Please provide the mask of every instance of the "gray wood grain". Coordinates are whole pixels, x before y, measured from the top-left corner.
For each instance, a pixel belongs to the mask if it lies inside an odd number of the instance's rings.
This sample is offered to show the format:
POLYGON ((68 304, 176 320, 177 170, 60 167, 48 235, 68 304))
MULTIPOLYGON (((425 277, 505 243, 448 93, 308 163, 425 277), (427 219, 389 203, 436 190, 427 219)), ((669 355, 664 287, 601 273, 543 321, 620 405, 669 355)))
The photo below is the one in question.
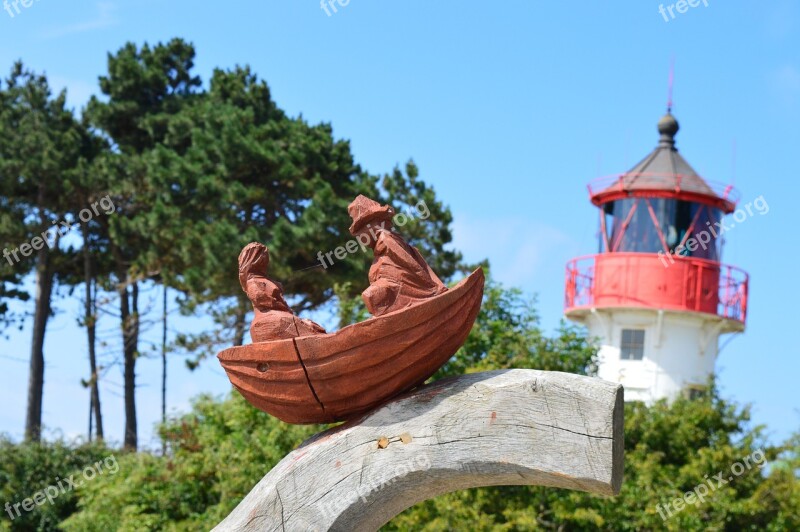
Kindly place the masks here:
POLYGON ((623 391, 621 385, 571 374, 520 369, 472 374, 438 381, 397 398, 367 415, 313 437, 283 459, 253 489, 215 531, 373 531, 410 506, 443 493, 480 486, 507 485, 543 485, 612 496, 620 491, 623 467, 623 391))

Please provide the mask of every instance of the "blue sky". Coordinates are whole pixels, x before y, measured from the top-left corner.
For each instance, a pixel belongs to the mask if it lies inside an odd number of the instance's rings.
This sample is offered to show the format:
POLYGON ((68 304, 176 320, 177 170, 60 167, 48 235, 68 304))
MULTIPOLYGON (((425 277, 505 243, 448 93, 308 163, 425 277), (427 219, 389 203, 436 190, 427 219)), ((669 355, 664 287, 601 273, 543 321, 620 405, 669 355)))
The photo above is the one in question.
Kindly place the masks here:
MULTIPOLYGON (((455 215, 455 245, 474 261, 489 257, 498 280, 537 295, 543 326, 552 330, 562 316, 564 265, 568 259, 596 251, 596 212, 588 200, 585 186, 592 178, 627 170, 657 144, 656 121, 664 113, 670 58, 675 57, 674 112, 681 124, 677 147, 693 166, 710 180, 735 183, 745 203, 763 195, 771 211, 749 219, 729 232, 723 260, 751 273, 749 328, 724 348, 717 365, 724 396, 753 406, 754 422, 767 424, 773 439, 783 438, 800 427, 799 352, 793 333, 798 312, 790 307, 800 294, 796 268, 798 239, 796 209, 789 204, 800 196, 795 155, 800 144, 800 5, 790 0, 767 2, 724 2, 711 0, 665 22, 657 0, 530 2, 409 1, 392 3, 352 0, 329 17, 316 1, 167 2, 148 0, 105 2, 38 0, 13 17, 0 10, 0 72, 5 76, 16 58, 37 71, 45 71, 54 86, 68 88, 70 102, 78 109, 97 88, 97 77, 105 72, 106 55, 128 41, 153 43, 180 36, 197 45, 197 72, 207 81, 213 68, 247 64, 270 84, 276 102, 291 115, 332 123, 336 137, 350 139, 357 161, 372 172, 386 172, 412 158, 455 215)), ((77 302, 68 294, 60 300, 46 340, 45 425, 69 436, 85 433, 89 397, 78 382, 88 374, 83 331, 76 330, 77 302)), ((18 438, 23 431, 30 330, 26 329, 0 341, 0 429, 18 438)), ((170 363, 170 410, 187 410, 190 398, 201 392, 225 393, 230 385, 215 360, 190 374, 178 358, 170 363)), ((143 444, 153 444, 151 426, 159 417, 158 360, 140 360, 138 404, 143 444)), ((121 441, 123 424, 120 368, 111 368, 102 389, 108 436, 121 441)), ((105 321, 105 335, 115 340, 115 322, 105 321)), ((178 323, 178 327, 197 328, 203 320, 178 323)))

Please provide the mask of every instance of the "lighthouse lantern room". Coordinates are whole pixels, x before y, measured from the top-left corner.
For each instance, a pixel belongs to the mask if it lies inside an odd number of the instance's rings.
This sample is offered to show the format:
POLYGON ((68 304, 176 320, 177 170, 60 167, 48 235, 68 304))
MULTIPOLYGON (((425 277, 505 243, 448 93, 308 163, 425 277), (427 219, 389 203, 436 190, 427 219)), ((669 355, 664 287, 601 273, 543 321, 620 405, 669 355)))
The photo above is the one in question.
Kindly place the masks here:
POLYGON ((722 218, 736 209, 737 193, 731 186, 714 184, 700 177, 674 147, 679 124, 669 111, 658 123, 660 139, 657 147, 628 173, 594 180, 589 186, 591 202, 599 209, 599 253, 571 260, 566 267, 565 315, 570 319, 586 325, 591 336, 599 341, 598 377, 625 385, 625 399, 649 402, 662 398, 673 399, 682 393, 692 395, 702 391, 714 369, 720 335, 744 331, 747 307, 748 275, 740 269, 721 263, 723 241, 722 218))

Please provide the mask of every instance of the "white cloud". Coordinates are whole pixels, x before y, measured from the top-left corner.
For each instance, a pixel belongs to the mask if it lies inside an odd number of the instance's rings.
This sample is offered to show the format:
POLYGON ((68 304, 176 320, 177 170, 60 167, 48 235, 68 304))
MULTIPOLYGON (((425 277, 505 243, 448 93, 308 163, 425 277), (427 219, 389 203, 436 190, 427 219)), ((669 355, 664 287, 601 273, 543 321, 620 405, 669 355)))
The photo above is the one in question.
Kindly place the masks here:
POLYGON ((82 22, 56 28, 43 32, 41 36, 47 39, 52 39, 62 37, 68 35, 82 33, 93 30, 106 28, 117 24, 118 20, 114 17, 113 13, 115 6, 110 2, 97 2, 97 15, 92 19, 82 22))
POLYGON ((785 105, 793 108, 800 103, 800 69, 793 65, 786 65, 773 72, 770 77, 770 84, 773 92, 779 101, 785 105))
POLYGON ((521 218, 506 218, 478 219, 460 215, 454 217, 454 247, 463 253, 467 261, 475 261, 489 258, 494 278, 508 286, 531 288, 535 285, 541 286, 550 276, 552 268, 563 268, 563 258, 578 250, 578 245, 560 229, 521 218))
POLYGON ((792 35, 797 24, 798 12, 796 0, 780 0, 782 1, 766 3, 763 7, 768 9, 765 19, 766 24, 765 29, 768 37, 775 40, 783 40, 792 35))

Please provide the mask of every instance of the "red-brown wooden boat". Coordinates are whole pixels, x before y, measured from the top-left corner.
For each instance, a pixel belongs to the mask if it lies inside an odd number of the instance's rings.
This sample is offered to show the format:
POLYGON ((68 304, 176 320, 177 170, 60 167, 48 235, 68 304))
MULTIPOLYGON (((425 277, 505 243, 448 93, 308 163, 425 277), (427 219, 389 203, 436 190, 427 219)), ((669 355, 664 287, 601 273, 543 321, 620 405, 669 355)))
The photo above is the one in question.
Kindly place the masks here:
POLYGON ((219 353, 218 358, 236 389, 254 406, 289 423, 301 424, 334 422, 353 418, 370 410, 391 398, 423 383, 451 358, 466 339, 477 316, 482 300, 484 281, 482 270, 478 269, 454 287, 439 295, 407 308, 351 325, 331 334, 298 337, 229 348, 219 353))

